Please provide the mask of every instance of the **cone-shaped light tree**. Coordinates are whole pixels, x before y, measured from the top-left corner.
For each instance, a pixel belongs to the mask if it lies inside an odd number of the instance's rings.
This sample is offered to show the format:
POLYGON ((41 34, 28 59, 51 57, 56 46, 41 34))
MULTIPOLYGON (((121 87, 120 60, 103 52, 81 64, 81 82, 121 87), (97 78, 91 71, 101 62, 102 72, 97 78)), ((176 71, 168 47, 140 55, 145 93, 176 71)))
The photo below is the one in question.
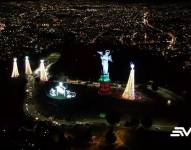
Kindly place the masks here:
POLYGON ((19 75, 17 63, 17 58, 13 58, 13 68, 11 76, 12 78, 16 78, 20 76, 19 75))
POLYGON ((27 56, 25 56, 25 74, 27 75, 31 75, 32 74, 31 65, 30 67, 29 57, 27 56))
POLYGON ((134 65, 132 62, 130 66, 131 68, 131 69, 127 85, 126 86, 125 90, 122 96, 122 98, 132 100, 136 99, 135 98, 135 86, 134 81, 135 83, 134 74, 135 71, 134 70, 134 65))
POLYGON ((44 64, 44 60, 40 60, 40 80, 43 81, 48 81, 48 78, 46 70, 44 64))

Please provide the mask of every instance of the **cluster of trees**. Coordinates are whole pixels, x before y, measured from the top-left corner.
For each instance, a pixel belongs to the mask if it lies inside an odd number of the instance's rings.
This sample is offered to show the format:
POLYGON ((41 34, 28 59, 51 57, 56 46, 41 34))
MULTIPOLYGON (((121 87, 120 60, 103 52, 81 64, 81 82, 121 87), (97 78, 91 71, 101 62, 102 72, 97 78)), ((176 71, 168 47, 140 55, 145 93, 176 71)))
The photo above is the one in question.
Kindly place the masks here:
MULTIPOLYGON (((124 125, 126 127, 138 127, 140 125, 145 128, 150 128, 152 125, 152 119, 149 117, 145 117, 141 119, 139 119, 135 117, 131 117, 127 118, 127 120, 124 125)), ((118 112, 112 111, 114 112, 110 112, 106 115, 106 119, 108 123, 112 126, 115 126, 118 122, 119 124, 120 120, 121 114, 118 112)))

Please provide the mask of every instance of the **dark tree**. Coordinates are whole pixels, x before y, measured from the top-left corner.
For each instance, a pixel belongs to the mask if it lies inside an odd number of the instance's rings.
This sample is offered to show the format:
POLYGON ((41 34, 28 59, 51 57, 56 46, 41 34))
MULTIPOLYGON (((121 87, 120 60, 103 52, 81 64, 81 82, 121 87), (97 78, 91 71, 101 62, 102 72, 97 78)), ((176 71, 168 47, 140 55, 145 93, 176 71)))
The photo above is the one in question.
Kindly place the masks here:
POLYGON ((105 137, 106 143, 110 145, 115 143, 116 139, 115 132, 114 134, 113 129, 108 129, 110 130, 106 133, 105 137))
POLYGON ((139 124, 139 120, 133 117, 129 118, 125 123, 125 126, 128 127, 137 127, 139 124))
POLYGON ((117 124, 120 120, 120 113, 116 112, 112 111, 114 112, 111 112, 106 115, 106 119, 109 124, 113 126, 113 125, 117 124))
POLYGON ((155 81, 153 81, 152 86, 151 84, 152 90, 157 91, 158 89, 158 83, 155 81))
POLYGON ((150 128, 152 126, 152 122, 151 118, 147 118, 149 117, 143 119, 142 118, 141 123, 144 128, 150 128))
POLYGON ((85 132, 83 136, 83 141, 87 144, 91 141, 92 135, 92 128, 90 126, 85 132))

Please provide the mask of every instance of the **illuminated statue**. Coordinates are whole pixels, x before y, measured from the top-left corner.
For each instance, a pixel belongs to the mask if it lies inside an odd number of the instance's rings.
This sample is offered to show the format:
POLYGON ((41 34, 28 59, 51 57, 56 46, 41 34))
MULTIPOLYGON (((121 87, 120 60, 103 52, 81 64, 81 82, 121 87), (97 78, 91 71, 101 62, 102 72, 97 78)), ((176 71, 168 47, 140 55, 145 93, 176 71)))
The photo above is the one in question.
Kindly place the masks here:
POLYGON ((39 66, 40 70, 40 80, 43 81, 48 81, 48 78, 46 70, 44 64, 44 60, 40 60, 40 68, 39 66))
POLYGON ((51 88, 50 91, 50 95, 54 97, 57 96, 56 91, 55 89, 51 88))
POLYGON ((63 84, 62 82, 58 82, 60 83, 54 88, 56 89, 52 88, 51 87, 49 94, 51 94, 49 95, 53 97, 57 97, 60 96, 64 98, 62 99, 67 99, 71 98, 76 97, 76 93, 74 92, 72 92, 66 89, 66 88, 63 84))
POLYGON ((64 87, 62 82, 59 82, 59 85, 54 88, 56 88, 56 92, 57 96, 60 94, 64 96, 66 96, 66 87, 64 87))
POLYGON ((32 73, 31 67, 29 61, 29 57, 27 56, 25 56, 25 74, 27 75, 31 75, 32 73))
POLYGON ((106 50, 104 55, 103 56, 103 52, 96 52, 100 54, 100 58, 102 62, 102 72, 104 75, 108 75, 109 74, 108 70, 109 66, 109 61, 112 62, 112 58, 110 54, 110 50, 106 50))
POLYGON ((13 78, 17 78, 19 75, 17 63, 17 58, 14 58, 13 61, 13 68, 11 77, 13 78))
POLYGON ((135 83, 134 76, 134 65, 132 62, 130 66, 131 68, 131 69, 127 85, 124 92, 122 96, 122 98, 132 100, 136 99, 135 98, 135 92, 134 81, 135 83))
POLYGON ((112 58, 110 54, 110 50, 106 50, 104 55, 103 52, 98 52, 100 51, 96 52, 101 55, 100 56, 102 67, 102 74, 100 80, 101 81, 110 81, 109 76, 109 62, 112 62, 112 58))

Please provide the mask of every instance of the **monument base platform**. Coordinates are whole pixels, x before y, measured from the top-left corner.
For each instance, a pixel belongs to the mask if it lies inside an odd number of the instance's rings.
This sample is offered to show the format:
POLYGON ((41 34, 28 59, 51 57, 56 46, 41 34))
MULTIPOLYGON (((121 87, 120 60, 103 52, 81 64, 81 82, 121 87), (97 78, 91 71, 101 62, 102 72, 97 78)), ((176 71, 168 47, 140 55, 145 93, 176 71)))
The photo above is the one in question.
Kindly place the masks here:
POLYGON ((99 79, 100 82, 110 82, 109 74, 105 74, 107 75, 101 75, 99 79))
POLYGON ((98 94, 105 95, 111 94, 111 83, 109 82, 100 82, 100 86, 99 89, 98 94))

